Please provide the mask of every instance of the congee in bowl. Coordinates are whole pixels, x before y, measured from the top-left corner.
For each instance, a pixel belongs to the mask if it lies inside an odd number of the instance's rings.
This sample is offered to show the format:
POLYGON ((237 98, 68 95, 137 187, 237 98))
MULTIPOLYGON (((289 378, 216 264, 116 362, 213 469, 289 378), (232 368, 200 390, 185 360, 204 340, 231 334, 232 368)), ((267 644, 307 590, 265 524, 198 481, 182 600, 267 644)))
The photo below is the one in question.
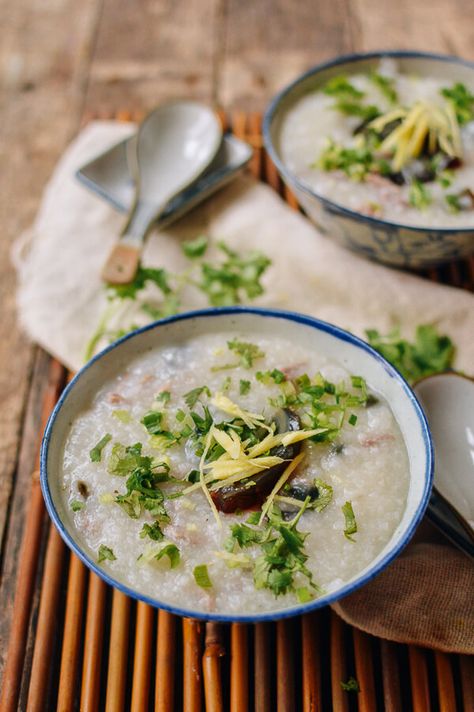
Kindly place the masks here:
POLYGON ((426 503, 430 476, 430 447, 424 419, 409 389, 382 359, 355 338, 312 319, 283 314, 230 309, 226 315, 213 312, 175 318, 137 334, 100 355, 69 388, 47 428, 42 460, 42 480, 49 509, 69 544, 106 579, 144 600, 192 615, 238 620, 272 617, 333 600, 376 573, 406 541, 426 503))
POLYGON ((473 253, 474 245, 474 69, 469 63, 453 58, 413 52, 388 52, 342 57, 310 70, 278 95, 267 111, 264 124, 265 143, 284 178, 291 186, 310 217, 329 233, 349 247, 375 259, 398 266, 424 267, 473 253))
POLYGON ((286 115, 281 131, 282 157, 288 168, 317 192, 353 210, 390 221, 429 227, 455 227, 474 226, 474 94, 471 87, 459 82, 400 71, 396 58, 383 58, 373 70, 348 75, 336 74, 320 88, 300 98, 286 115))

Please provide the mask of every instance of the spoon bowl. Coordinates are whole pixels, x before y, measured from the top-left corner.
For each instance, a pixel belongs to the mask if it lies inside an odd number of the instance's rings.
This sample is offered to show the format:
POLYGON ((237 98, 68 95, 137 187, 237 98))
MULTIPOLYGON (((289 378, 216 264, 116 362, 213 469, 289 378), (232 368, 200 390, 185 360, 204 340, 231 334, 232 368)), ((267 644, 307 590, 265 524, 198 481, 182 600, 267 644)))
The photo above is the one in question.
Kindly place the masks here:
POLYGON ((432 435, 435 452, 434 492, 429 506, 428 513, 435 524, 450 538, 468 553, 474 556, 474 380, 454 372, 447 372, 423 378, 415 385, 414 390, 426 413, 432 435))
POLYGON ((135 200, 122 233, 120 241, 115 245, 107 260, 102 272, 103 281, 114 284, 126 284, 134 279, 145 239, 152 225, 163 211, 170 200, 188 187, 206 170, 216 155, 222 140, 222 129, 214 112, 207 107, 193 101, 177 101, 161 105, 149 114, 142 123, 135 138, 127 144, 127 161, 136 185, 135 200))

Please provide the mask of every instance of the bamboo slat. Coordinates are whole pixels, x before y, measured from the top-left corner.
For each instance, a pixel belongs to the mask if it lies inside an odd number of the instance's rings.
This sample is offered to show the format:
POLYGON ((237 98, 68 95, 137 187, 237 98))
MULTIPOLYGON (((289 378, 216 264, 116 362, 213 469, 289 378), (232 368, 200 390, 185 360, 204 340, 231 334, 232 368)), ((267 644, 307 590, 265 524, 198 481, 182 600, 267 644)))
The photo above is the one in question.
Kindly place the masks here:
POLYGON ((347 680, 346 663, 346 651, 344 641, 344 625, 341 620, 335 613, 331 612, 330 623, 330 650, 331 672, 331 681, 332 703, 333 709, 339 712, 348 712, 349 706, 348 694, 341 688, 341 682, 347 680))
POLYGON ((161 609, 158 614, 157 656, 156 675, 155 712, 166 712, 173 708, 174 700, 174 688, 175 656, 176 648, 175 644, 176 624, 176 620, 175 616, 161 609))
POLYGON ((127 667, 128 659, 128 653, 129 631, 131 599, 115 588, 113 595, 109 651, 109 657, 107 679, 107 688, 105 712, 122 712, 125 708, 127 667))
POLYGON ((139 712, 148 709, 150 690, 152 646, 154 631, 153 632, 155 616, 153 608, 142 602, 138 602, 136 608, 136 621, 132 686, 131 703, 130 708, 131 712, 139 712))
POLYGON ((189 712, 200 712, 202 707, 201 643, 202 624, 197 621, 188 618, 184 618, 182 622, 183 638, 183 709, 189 712))
POLYGON ((222 639, 222 630, 220 625, 215 623, 206 623, 205 648, 202 661, 205 698, 206 712, 222 712, 224 708, 223 705, 223 691, 222 682, 221 659, 225 654, 225 650, 222 639))
POLYGON ((373 658, 371 648, 371 641, 368 635, 355 628, 354 627, 353 632, 354 651, 356 675, 360 688, 358 699, 359 712, 372 712, 377 708, 374 681, 373 658))
POLYGON ((264 623, 254 625, 254 702, 255 712, 270 712, 271 708, 271 681, 270 630, 270 624, 264 623))
POLYGON ((105 617, 106 584, 93 573, 89 573, 89 582, 86 621, 81 694, 81 702, 80 706, 81 712, 96 712, 99 708, 99 701, 101 666, 103 654, 104 623, 105 617))
POLYGON ((434 653, 438 692, 438 700, 440 712, 456 712, 456 700, 452 670, 449 658, 445 653, 439 652, 434 653))
POLYGON ((249 705, 248 692, 248 629, 246 625, 240 624, 232 624, 231 629, 231 651, 230 662, 231 666, 230 687, 230 712, 247 712, 249 705))
POLYGON ((57 712, 69 712, 73 709, 76 696, 76 684, 78 673, 85 589, 87 576, 87 570, 80 560, 73 554, 71 554, 68 580, 65 618, 58 695, 57 712))
POLYGON ((384 708, 386 712, 402 712, 402 704, 400 690, 400 672, 397 657, 396 647, 395 644, 384 640, 380 641, 381 662, 384 708))
POLYGON ((321 671, 319 621, 320 614, 316 612, 301 617, 302 659, 302 692, 303 712, 321 712, 322 708, 321 693, 321 671))
POLYGON ((276 622, 277 648, 277 667, 276 671, 277 703, 277 708, 278 712, 292 712, 295 708, 295 690, 294 651, 295 643, 292 628, 292 622, 286 619, 276 622))
POLYGON ((427 666, 426 651, 414 646, 409 646, 408 650, 411 685, 413 712, 430 712, 431 708, 429 688, 428 668, 427 666))
POLYGON ((459 663, 461 682, 462 699, 465 712, 469 712, 474 709, 474 656, 460 655, 459 658, 459 663))
POLYGON ((46 694, 48 685, 53 642, 53 638, 58 620, 56 612, 58 607, 63 563, 65 556, 65 545, 56 529, 51 524, 44 568, 44 579, 49 584, 43 587, 40 603, 36 632, 35 644, 30 681, 27 705, 28 712, 43 712, 45 705, 46 694))

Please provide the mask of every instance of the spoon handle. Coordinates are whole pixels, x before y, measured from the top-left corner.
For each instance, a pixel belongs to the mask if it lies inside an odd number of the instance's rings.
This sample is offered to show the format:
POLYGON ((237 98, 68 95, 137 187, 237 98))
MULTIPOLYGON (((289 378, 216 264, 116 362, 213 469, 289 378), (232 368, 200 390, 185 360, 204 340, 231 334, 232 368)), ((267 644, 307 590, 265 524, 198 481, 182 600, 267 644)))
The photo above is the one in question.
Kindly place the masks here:
POLYGON ((136 202, 128 216, 119 242, 114 245, 102 269, 101 277, 104 282, 115 285, 127 284, 133 281, 137 272, 146 236, 151 226, 161 211, 156 205, 152 206, 142 202, 136 202))
POLYGON ((433 489, 427 511, 427 515, 431 522, 454 544, 467 555, 474 560, 474 532, 470 526, 437 490, 433 489))

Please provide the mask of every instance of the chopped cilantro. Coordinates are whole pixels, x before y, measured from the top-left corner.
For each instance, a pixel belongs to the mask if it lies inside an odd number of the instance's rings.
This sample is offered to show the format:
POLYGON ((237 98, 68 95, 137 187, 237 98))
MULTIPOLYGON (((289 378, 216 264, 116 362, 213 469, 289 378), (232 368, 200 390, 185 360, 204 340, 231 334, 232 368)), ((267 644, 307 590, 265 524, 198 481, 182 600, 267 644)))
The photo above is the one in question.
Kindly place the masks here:
POLYGON ((140 533, 140 538, 144 538, 148 536, 151 539, 155 541, 163 541, 164 535, 161 529, 159 522, 156 521, 152 524, 144 523, 143 527, 140 533))
POLYGON ((157 561, 166 556, 169 560, 171 570, 175 568, 180 564, 180 553, 178 547, 174 544, 171 543, 166 545, 157 552, 154 557, 157 561))
POLYGON ((381 92, 388 100, 390 103, 395 104, 398 100, 398 96, 395 87, 395 81, 393 78, 382 75, 374 71, 369 73, 369 78, 372 82, 381 92))
POLYGON ((70 506, 73 512, 77 512, 82 510, 86 504, 82 501, 77 500, 73 500, 70 502, 70 506))
POLYGON ((151 411, 142 418, 141 422, 145 427, 148 432, 152 435, 160 434, 163 430, 162 427, 163 413, 158 411, 151 411))
POLYGON ((219 243, 218 247, 225 254, 226 258, 223 263, 218 264, 202 263, 201 268, 201 280, 198 286, 207 296, 210 304, 214 306, 226 306, 240 304, 245 299, 253 299, 263 293, 263 288, 260 281, 261 277, 272 261, 259 252, 252 252, 246 255, 240 255, 229 248, 223 243, 219 243))
POLYGON ((102 457, 102 451, 111 440, 113 436, 108 433, 103 436, 100 440, 90 451, 90 458, 92 462, 100 462, 102 457))
POLYGON ((116 556, 114 554, 113 550, 104 544, 100 544, 98 552, 98 563, 102 563, 104 560, 108 560, 112 561, 116 560, 116 556))
POLYGON ((451 87, 441 89, 441 94, 451 102, 455 110, 458 121, 460 125, 466 124, 474 118, 474 94, 462 83, 458 82, 451 87))
POLYGON ((371 149, 364 144, 360 146, 350 147, 345 147, 331 140, 321 154, 313 167, 318 167, 325 171, 341 170, 351 179, 357 181, 363 180, 367 174, 373 167, 374 159, 371 149))
MULTIPOLYGON (((300 509, 295 517, 289 522, 285 522, 279 509, 273 504, 268 514, 268 522, 262 527, 255 528, 246 524, 231 525, 231 534, 225 544, 226 551, 233 552, 236 546, 242 548, 253 546, 259 546, 262 553, 253 561, 253 573, 255 588, 268 588, 277 596, 291 592, 296 593, 300 587, 295 585, 302 577, 306 577, 311 587, 317 589, 312 579, 312 575, 305 563, 308 557, 304 552, 304 543, 307 535, 298 531, 296 525, 309 503, 309 497, 301 505, 300 509)), ((251 516, 248 521, 252 524, 256 523, 256 517, 251 516)))
POLYGON ((184 395, 184 399, 189 409, 193 408, 196 404, 200 397, 203 393, 209 397, 211 397, 211 392, 207 386, 202 386, 193 389, 184 395))
POLYGON ((256 374, 256 379, 263 383, 268 383, 272 380, 274 383, 279 384, 284 383, 287 379, 286 375, 280 370, 276 368, 270 371, 258 371, 256 374))
POLYGON ((345 524, 344 533, 345 537, 351 541, 355 541, 352 536, 352 535, 356 533, 358 529, 356 520, 352 506, 352 504, 350 501, 346 501, 342 508, 341 508, 345 518, 345 524))
POLYGON ((195 259, 203 256, 207 250, 208 244, 208 238, 202 234, 193 240, 186 241, 182 244, 182 248, 185 255, 190 259, 195 259))
POLYGON ((266 355, 260 350, 258 346, 248 342, 239 341, 238 339, 234 339, 226 343, 229 349, 237 354, 240 358, 239 362, 234 365, 239 365, 245 368, 251 368, 256 360, 263 358, 266 355))
POLYGON ((116 418, 121 422, 125 424, 130 423, 132 419, 132 417, 129 411, 121 409, 117 409, 112 412, 112 415, 116 418))
POLYGON ((203 564, 202 565, 198 565, 194 568, 193 573, 196 584, 202 588, 212 588, 212 582, 209 576, 207 565, 203 564))
POLYGON ((318 493, 317 499, 313 502, 311 504, 314 509, 319 512, 323 511, 330 503, 333 497, 333 488, 322 480, 317 477, 314 481, 315 486, 317 487, 318 493))
POLYGON ((433 325, 419 325, 416 331, 415 339, 413 343, 401 338, 398 328, 384 336, 374 329, 365 331, 370 345, 382 354, 408 381, 412 383, 422 377, 447 370, 452 366, 455 351, 453 343, 448 336, 439 334, 433 325))
POLYGON ((162 391, 156 396, 156 400, 160 403, 164 405, 164 406, 168 404, 171 398, 171 395, 169 391, 165 390, 163 391, 162 391))
POLYGON ((348 421, 351 426, 355 426, 358 420, 357 415, 356 415, 352 413, 349 417, 348 421))
POLYGON ((345 99, 349 98, 356 99, 362 99, 364 96, 364 92, 358 89, 352 84, 349 81, 345 75, 337 75, 327 82, 323 89, 324 93, 330 96, 334 96, 339 99, 345 99))
POLYGON ((240 395, 245 395, 249 392, 251 387, 251 383, 249 380, 241 379, 240 382, 239 387, 239 391, 240 395))
POLYGON ((110 474, 121 476, 125 476, 129 475, 138 467, 147 469, 151 468, 151 458, 146 456, 142 456, 142 443, 136 443, 130 446, 125 446, 119 443, 114 443, 108 462, 108 470, 110 474))
POLYGON ((127 284, 121 285, 109 285, 109 288, 113 294, 121 299, 135 299, 138 292, 144 289, 148 282, 155 284, 160 289, 163 294, 168 294, 172 291, 169 282, 169 276, 165 269, 146 268, 140 265, 133 281, 127 284))
POLYGON ((360 692, 360 687, 358 682, 352 675, 347 681, 347 682, 342 681, 340 682, 341 686, 342 689, 347 692, 356 692, 356 693, 360 692))
POLYGON ((414 207, 420 210, 426 209, 430 205, 432 201, 431 195, 429 191, 424 184, 417 180, 413 180, 410 186, 409 193, 409 203, 414 207))
POLYGON ((186 480, 191 483, 194 484, 200 480, 200 471, 195 469, 190 471, 186 477, 186 480))
POLYGON ((312 600, 313 599, 313 595, 307 587, 300 587, 296 589, 296 594, 299 602, 302 603, 306 603, 312 600))

